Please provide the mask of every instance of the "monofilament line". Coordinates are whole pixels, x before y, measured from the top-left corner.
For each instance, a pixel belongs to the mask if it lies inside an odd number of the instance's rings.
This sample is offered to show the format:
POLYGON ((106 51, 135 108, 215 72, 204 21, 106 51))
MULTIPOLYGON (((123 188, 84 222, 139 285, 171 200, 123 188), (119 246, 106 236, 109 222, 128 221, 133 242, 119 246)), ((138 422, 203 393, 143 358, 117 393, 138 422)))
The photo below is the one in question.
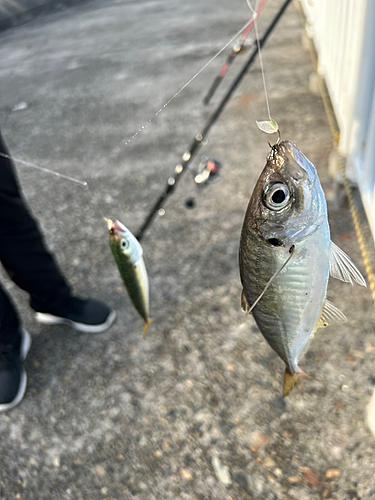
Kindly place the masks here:
POLYGON ((249 21, 237 31, 235 35, 210 59, 207 63, 176 92, 150 119, 141 126, 137 132, 123 143, 123 141, 121 141, 118 147, 113 150, 112 156, 117 154, 141 133, 147 126, 151 122, 189 85, 222 53, 236 38, 240 36, 245 29, 252 23, 255 22, 256 24, 257 13, 253 11, 253 14, 249 21))
POLYGON ((288 258, 285 262, 281 267, 280 269, 275 272, 266 285, 263 291, 260 295, 251 306, 248 312, 249 315, 264 295, 267 290, 274 280, 281 272, 289 262, 291 259, 293 255, 295 250, 295 246, 293 245, 292 245, 289 251, 290 254, 288 258))
POLYGON ((58 177, 74 182, 83 186, 88 189, 88 184, 86 181, 82 181, 73 177, 54 171, 45 167, 42 167, 37 165, 6 154, 1 152, 0 151, 0 156, 25 166, 36 169, 55 176, 58 177))
POLYGON ((5 153, 0 152, 0 156, 16 162, 22 165, 39 170, 46 173, 53 175, 57 177, 65 179, 80 185, 82 186, 84 190, 90 194, 92 203, 98 210, 103 218, 105 218, 104 214, 97 202, 96 202, 92 193, 89 186, 88 182, 79 180, 75 178, 52 170, 45 167, 42 167, 32 163, 16 158, 5 153))
POLYGON ((257 43, 258 49, 259 58, 261 70, 264 89, 267 108, 267 109, 269 120, 271 120, 270 108, 269 103, 267 88, 266 84, 265 75, 262 57, 258 30, 257 23, 257 17, 258 17, 257 13, 259 1, 255 9, 253 7, 250 1, 251 0, 246 0, 246 2, 250 10, 253 14, 253 18, 255 15, 254 25, 257 43))

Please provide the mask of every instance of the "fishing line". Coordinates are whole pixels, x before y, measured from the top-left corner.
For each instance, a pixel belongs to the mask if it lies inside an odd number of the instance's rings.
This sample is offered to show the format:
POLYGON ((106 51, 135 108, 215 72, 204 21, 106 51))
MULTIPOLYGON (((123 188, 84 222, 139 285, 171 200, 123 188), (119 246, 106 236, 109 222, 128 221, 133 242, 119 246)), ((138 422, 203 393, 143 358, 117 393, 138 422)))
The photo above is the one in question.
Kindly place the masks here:
POLYGON ((87 181, 82 181, 73 177, 69 176, 47 168, 39 166, 33 163, 22 160, 1 152, 0 151, 0 156, 1 156, 12 161, 12 160, 22 165, 42 171, 50 174, 70 181, 79 184, 85 188, 89 189, 87 181))
MULTIPOLYGON (((172 194, 188 165, 201 147, 202 143, 209 133, 211 129, 217 121, 231 97, 252 65, 258 53, 258 46, 256 46, 238 74, 225 94, 215 110, 208 119, 201 132, 196 135, 191 143, 189 148, 182 156, 182 160, 175 168, 173 176, 168 178, 166 186, 160 194, 159 198, 149 212, 145 219, 136 236, 139 241, 152 222, 156 214, 163 206, 167 198, 172 194)), ((266 29, 260 41, 260 47, 263 47, 270 35, 281 18, 291 1, 292 0, 284 0, 284 1, 266 29)), ((265 122, 257 122, 259 128, 265 123, 268 125, 268 129, 272 131, 266 133, 273 133, 278 131, 278 125, 272 120, 265 122)))
MULTIPOLYGON (((253 14, 249 21, 237 31, 235 35, 220 49, 206 64, 175 93, 156 113, 139 128, 137 132, 124 142, 122 140, 119 144, 118 147, 114 149, 110 157, 111 158, 116 155, 139 135, 173 100, 205 70, 237 37, 250 25, 254 22, 256 27, 256 21, 257 13, 253 11, 253 14)), ((258 44, 259 46, 259 39, 258 44)))
POLYGON ((280 269, 275 272, 266 285, 263 291, 260 295, 252 305, 247 312, 249 315, 258 303, 265 293, 266 291, 274 280, 281 272, 285 267, 291 259, 294 253, 295 249, 295 245, 292 245, 289 250, 290 255, 280 269))
POLYGON ((43 172, 75 183, 81 186, 84 192, 88 192, 91 197, 91 202, 94 206, 101 214, 105 220, 104 214, 96 201, 87 181, 83 181, 68 175, 63 174, 53 170, 35 164, 12 156, 2 152, 0 152, 0 156, 10 160, 11 161, 18 163, 21 165, 36 169, 43 172))
MULTIPOLYGON (((217 90, 220 84, 223 80, 229 69, 232 64, 237 56, 239 54, 244 50, 247 38, 250 33, 256 17, 252 16, 253 21, 248 26, 241 34, 239 39, 236 41, 229 54, 226 61, 222 66, 208 91, 203 100, 203 105, 208 105, 211 99, 217 90)), ((258 17, 266 3, 267 0, 260 0, 260 2, 256 12, 258 17)))
POLYGON ((259 6, 259 0, 254 10, 250 0, 245 0, 250 10, 253 14, 254 20, 254 25, 258 50, 260 65, 261 70, 264 89, 267 108, 268 116, 270 121, 272 120, 270 110, 269 100, 268 95, 266 83, 264 67, 263 62, 259 36, 257 23, 257 19, 258 15, 256 11, 258 10, 259 6))
MULTIPOLYGON (((188 164, 201 146, 203 141, 221 114, 233 93, 254 61, 259 49, 264 45, 288 6, 292 0, 285 0, 280 8, 266 29, 261 40, 258 39, 258 43, 221 101, 206 123, 201 133, 197 134, 191 144, 189 149, 183 154, 181 163, 176 166, 174 176, 169 178, 167 182, 167 186, 161 194, 158 200, 152 208, 138 232, 136 236, 139 241, 143 234, 152 221, 154 216, 159 210, 166 199, 173 191, 188 164)), ((256 19, 258 13, 254 13, 251 18, 224 46, 216 55, 212 58, 177 92, 146 123, 131 139, 135 138, 145 127, 149 123, 202 72, 234 39, 256 19)), ((0 153, 5 157, 21 164, 79 184, 93 196, 87 182, 75 178, 29 162, 0 153)), ((104 219, 104 214, 99 207, 97 207, 104 219)), ((120 151, 123 146, 119 146, 116 151, 120 151)), ((273 127, 278 125, 274 121, 273 127)), ((97 205, 93 198, 93 204, 97 205)), ((277 128, 271 132, 277 131, 277 128)))
MULTIPOLYGON (((146 122, 141 126, 139 130, 124 143, 119 143, 118 147, 113 150, 110 156, 110 158, 116 155, 141 133, 147 126, 156 117, 184 90, 229 46, 241 33, 254 23, 256 24, 257 13, 252 10, 252 15, 249 21, 248 20, 225 45, 190 79, 146 122)), ((33 163, 8 155, 5 153, 0 152, 0 156, 25 166, 36 169, 54 176, 65 179, 78 184, 82 186, 84 189, 89 191, 93 200, 93 195, 87 182, 55 171, 46 167, 42 167, 33 163)), ((97 206, 104 218, 105 218, 99 206, 97 206)), ((258 47, 259 49, 259 41, 257 36, 258 47)), ((95 204, 97 203, 92 200, 95 204)))
MULTIPOLYGON (((140 134, 163 110, 205 70, 225 49, 253 23, 256 25, 256 19, 258 15, 250 6, 253 15, 251 17, 232 37, 204 66, 179 89, 157 112, 140 127, 137 132, 127 139, 125 143, 121 142, 118 145, 112 152, 109 158, 111 158, 116 155, 140 134)), ((65 179, 82 185, 83 186, 88 188, 88 183, 75 178, 52 170, 45 167, 42 167, 0 152, 0 156, 14 161, 21 164, 65 179)), ((258 50, 259 48, 259 37, 257 36, 258 50)))

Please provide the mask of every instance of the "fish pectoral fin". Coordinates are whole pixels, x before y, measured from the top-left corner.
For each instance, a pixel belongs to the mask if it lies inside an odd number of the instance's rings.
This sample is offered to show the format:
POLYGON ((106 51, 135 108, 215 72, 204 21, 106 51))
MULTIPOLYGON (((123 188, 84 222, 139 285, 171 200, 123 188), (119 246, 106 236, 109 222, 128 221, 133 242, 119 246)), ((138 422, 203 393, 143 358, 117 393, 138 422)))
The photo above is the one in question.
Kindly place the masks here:
POLYGON ((149 325, 153 323, 155 321, 152 319, 147 320, 149 321, 145 321, 144 326, 143 333, 143 337, 145 340, 147 333, 147 332, 149 325))
POLYGON ((284 377, 284 382, 282 396, 284 398, 292 391, 300 377, 304 376, 310 379, 323 383, 326 383, 323 381, 318 379, 311 376, 304 372, 301 368, 297 367, 297 370, 295 374, 292 374, 288 367, 286 367, 284 377))
POLYGON ((248 304, 242 288, 241 295, 241 310, 246 314, 251 314, 250 310, 250 306, 248 304))
POLYGON ((329 268, 331 276, 337 279, 353 284, 353 280, 362 286, 367 286, 365 280, 360 272, 347 254, 331 241, 330 250, 329 268))
POLYGON ((347 317, 333 304, 330 301, 326 300, 323 307, 320 317, 317 324, 317 328, 323 328, 330 325, 342 323, 347 322, 347 317))

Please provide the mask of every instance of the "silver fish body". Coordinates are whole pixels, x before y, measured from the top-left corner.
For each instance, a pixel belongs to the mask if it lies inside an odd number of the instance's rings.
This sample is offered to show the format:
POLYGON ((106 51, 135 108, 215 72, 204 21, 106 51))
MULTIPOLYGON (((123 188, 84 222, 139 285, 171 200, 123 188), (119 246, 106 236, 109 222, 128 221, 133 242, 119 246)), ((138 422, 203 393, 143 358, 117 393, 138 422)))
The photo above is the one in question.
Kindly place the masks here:
POLYGON ((330 322, 345 321, 345 316, 326 300, 329 272, 339 278, 335 259, 340 259, 343 253, 351 265, 352 277, 355 270, 360 277, 352 278, 357 281, 363 280, 359 272, 344 253, 331 243, 325 196, 315 168, 309 160, 288 140, 272 147, 265 166, 256 184, 246 212, 241 235, 239 262, 243 294, 249 308, 264 293, 251 312, 262 334, 286 365, 286 373, 295 378, 293 385, 302 372, 297 365, 299 356, 316 329, 330 322), (336 251, 336 257, 331 254, 336 251))
MULTIPOLYGON (((325 301, 329 275, 329 245, 330 241, 328 224, 324 223, 316 232, 311 235, 308 241, 297 242, 292 259, 271 284, 267 291, 252 312, 255 320, 260 330, 270 345, 285 363, 293 374, 297 373, 298 357, 313 331, 322 310, 325 301)), ((241 269, 252 269, 251 273, 241 273, 244 294, 249 305, 260 295, 273 275, 281 268, 289 256, 289 247, 277 247, 270 244, 264 245, 254 231, 250 230, 247 235, 246 242, 241 251, 241 269)))
POLYGON ((143 250, 141 245, 132 233, 119 221, 115 221, 107 220, 109 233, 109 244, 113 255, 121 276, 130 298, 134 306, 144 320, 145 324, 144 329, 144 336, 146 335, 147 329, 152 320, 149 319, 149 285, 147 273, 143 258, 143 250))

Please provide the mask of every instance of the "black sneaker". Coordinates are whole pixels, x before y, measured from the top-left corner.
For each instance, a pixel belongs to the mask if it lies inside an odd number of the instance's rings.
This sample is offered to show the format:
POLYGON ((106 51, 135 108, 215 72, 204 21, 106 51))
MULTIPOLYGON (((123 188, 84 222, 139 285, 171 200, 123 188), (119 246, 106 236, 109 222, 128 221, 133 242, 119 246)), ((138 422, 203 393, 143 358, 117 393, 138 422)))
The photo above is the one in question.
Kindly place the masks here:
POLYGON ((0 344, 0 412, 10 410, 20 403, 25 395, 27 383, 27 376, 23 364, 31 345, 31 337, 26 330, 20 328, 21 340, 21 345, 19 349, 11 348, 13 347, 0 344))
POLYGON ((36 312, 35 318, 38 322, 51 325, 56 324, 65 324, 70 326, 81 332, 98 333, 103 332, 111 326, 116 317, 116 313, 103 303, 93 299, 81 299, 77 297, 71 297, 68 307, 61 315, 56 315, 48 313, 36 312))

